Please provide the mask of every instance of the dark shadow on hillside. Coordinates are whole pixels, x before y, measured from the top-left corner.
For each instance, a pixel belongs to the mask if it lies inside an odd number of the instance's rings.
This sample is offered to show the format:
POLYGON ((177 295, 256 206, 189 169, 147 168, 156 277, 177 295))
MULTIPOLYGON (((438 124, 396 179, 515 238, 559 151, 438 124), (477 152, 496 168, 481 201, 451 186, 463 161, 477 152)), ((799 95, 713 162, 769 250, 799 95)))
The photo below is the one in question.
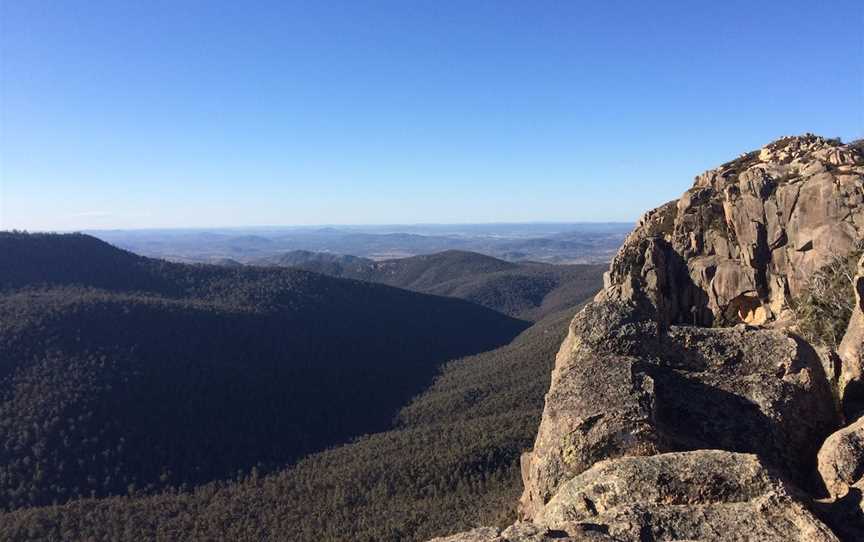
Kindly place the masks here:
POLYGON ((259 472, 281 467, 306 454, 390 427, 398 410, 429 385, 443 362, 496 348, 526 329, 529 324, 462 300, 420 294, 379 285, 338 279, 296 270, 238 269, 177 265, 136 257, 84 236, 40 236, 30 245, 25 235, 16 260, 3 266, 0 282, 8 287, 0 299, 0 414, 9 421, 6 446, 0 449, 0 506, 11 508, 174 486, 194 486, 211 480, 230 479, 257 466, 259 472), (69 239, 100 249, 91 261, 61 242, 69 239))

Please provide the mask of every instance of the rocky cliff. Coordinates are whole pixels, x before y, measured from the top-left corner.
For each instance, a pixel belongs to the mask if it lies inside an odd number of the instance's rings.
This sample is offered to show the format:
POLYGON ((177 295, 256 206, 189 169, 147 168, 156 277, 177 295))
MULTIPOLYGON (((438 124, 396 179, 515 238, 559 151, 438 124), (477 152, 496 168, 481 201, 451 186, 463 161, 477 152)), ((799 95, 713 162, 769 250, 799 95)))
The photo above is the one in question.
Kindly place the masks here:
POLYGON ((859 391, 864 365, 864 259, 854 282, 856 301, 845 337, 835 351, 796 335, 795 301, 807 292, 813 273, 859 249, 864 233, 864 146, 809 135, 786 137, 703 174, 682 197, 647 213, 624 243, 606 275, 604 289, 574 319, 559 352, 535 445, 522 461, 524 492, 519 504, 522 521, 505 530, 483 528, 451 537, 447 541, 638 540, 864 540, 864 428, 859 391))

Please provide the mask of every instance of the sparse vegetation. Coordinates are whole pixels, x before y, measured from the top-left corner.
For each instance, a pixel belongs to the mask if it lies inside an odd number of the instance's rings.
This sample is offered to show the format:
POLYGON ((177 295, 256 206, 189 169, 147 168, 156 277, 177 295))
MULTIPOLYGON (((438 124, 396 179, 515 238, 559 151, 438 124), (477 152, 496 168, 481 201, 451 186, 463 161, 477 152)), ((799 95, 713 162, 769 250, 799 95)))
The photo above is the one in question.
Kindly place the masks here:
POLYGON ((864 251, 864 247, 859 246, 846 257, 836 258, 813 274, 809 280, 807 292, 798 298, 794 304, 798 331, 804 338, 813 343, 820 344, 836 349, 842 339, 848 325, 854 305, 853 281, 857 263, 864 251))

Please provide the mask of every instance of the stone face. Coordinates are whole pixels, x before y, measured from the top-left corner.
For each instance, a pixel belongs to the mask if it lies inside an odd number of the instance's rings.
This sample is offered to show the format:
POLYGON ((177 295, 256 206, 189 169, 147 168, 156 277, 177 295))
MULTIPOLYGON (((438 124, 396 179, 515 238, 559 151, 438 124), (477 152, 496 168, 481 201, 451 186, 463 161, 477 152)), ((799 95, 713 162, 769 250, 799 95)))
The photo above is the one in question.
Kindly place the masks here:
POLYGON ((562 485, 556 495, 539 513, 534 522, 551 529, 566 531, 577 526, 591 525, 616 540, 719 540, 834 541, 837 537, 807 509, 799 493, 772 472, 754 455, 711 450, 661 454, 648 457, 626 457, 603 461, 562 485))
POLYGON ((499 538, 500 530, 492 527, 482 527, 447 537, 434 538, 428 542, 490 542, 497 541, 499 538))
POLYGON ((627 299, 633 296, 646 296, 653 301, 661 321, 689 324, 738 323, 764 324, 778 317, 790 302, 805 290, 809 276, 832 259, 849 253, 864 234, 864 154, 858 145, 841 145, 838 141, 809 135, 781 139, 762 149, 697 176, 695 184, 676 202, 671 202, 648 213, 625 242, 608 275, 606 294, 610 299, 627 299), (648 243, 653 254, 646 253, 648 243))
POLYGON ((819 514, 841 540, 848 541, 857 541, 864 540, 864 483, 859 483, 849 487, 847 492, 843 496, 814 503, 816 510, 819 514))
POLYGON ((520 508, 525 518, 534 518, 563 482, 578 475, 600 460, 625 456, 648 456, 663 452, 715 449, 755 453, 788 472, 787 476, 804 484, 815 465, 815 456, 823 439, 840 424, 832 394, 819 355, 806 343, 780 331, 742 327, 715 329, 679 326, 660 331, 653 320, 639 319, 636 306, 597 300, 575 317, 568 335, 559 353, 534 449, 522 459, 524 490, 520 508))
POLYGON ((436 538, 429 542, 613 542, 617 540, 598 530, 589 525, 571 527, 569 532, 547 528, 534 523, 519 522, 502 531, 496 528, 483 527, 448 537, 436 538))
POLYGON ((842 497, 849 492, 850 487, 860 484, 864 484, 864 417, 832 434, 824 443, 818 454, 818 470, 831 497, 842 497))
POLYGON ((838 257, 846 257, 864 239, 864 143, 847 144, 809 134, 784 138, 701 175, 682 197, 646 213, 614 258, 604 278, 604 289, 574 319, 558 354, 534 448, 522 456, 523 493, 519 509, 523 522, 479 540, 770 540, 813 541, 864 540, 864 420, 839 430, 844 417, 850 421, 864 412, 864 258, 855 281, 856 307, 839 350, 818 349, 785 330, 793 323, 789 304, 804 292, 812 273, 838 257), (821 475, 829 497, 813 502, 804 491, 819 494, 821 475))
POLYGON ((858 414, 864 407, 864 368, 864 257, 858 262, 858 271, 853 283, 855 295, 855 304, 848 328, 838 349, 838 354, 842 362, 842 369, 840 379, 845 408, 854 412, 850 414, 858 414))

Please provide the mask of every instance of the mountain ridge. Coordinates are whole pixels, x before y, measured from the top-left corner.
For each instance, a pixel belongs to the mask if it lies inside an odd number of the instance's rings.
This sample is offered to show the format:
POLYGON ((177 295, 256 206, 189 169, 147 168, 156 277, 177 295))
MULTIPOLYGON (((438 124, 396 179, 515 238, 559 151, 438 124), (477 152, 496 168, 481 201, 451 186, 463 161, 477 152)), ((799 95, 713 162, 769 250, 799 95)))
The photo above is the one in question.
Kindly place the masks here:
POLYGON ((367 432, 386 429, 396 411, 429 383, 442 362, 505 344, 528 324, 469 302, 293 269, 235 268, 171 263, 137 256, 83 235, 0 234, 0 407, 4 428, 0 451, 0 501, 5 509, 84 497, 123 494, 234 477, 238 470, 279 468, 305 454, 367 432), (80 460, 74 468, 67 464, 69 456, 80 460))
POLYGON ((586 293, 601 286, 594 280, 602 265, 570 265, 533 262, 510 262, 474 252, 458 250, 448 250, 438 253, 386 260, 374 260, 352 256, 304 251, 295 251, 251 262, 254 265, 283 265, 339 277, 374 282, 425 293, 467 299, 511 316, 531 320, 539 320, 583 298, 586 293))
POLYGON ((207 537, 246 540, 273 538, 297 540, 357 540, 380 541, 421 540, 441 533, 441 526, 454 519, 454 509, 459 511, 458 527, 467 528, 480 522, 509 522, 520 490, 519 455, 534 437, 557 345, 565 335, 575 307, 545 317, 504 347, 448 362, 429 387, 400 410, 394 427, 309 456, 290 467, 267 475, 264 471, 247 473, 240 480, 215 482, 184 490, 172 489, 151 495, 136 493, 129 496, 74 500, 64 505, 20 509, 0 515, 0 538, 73 538, 118 539, 207 537))
POLYGON ((608 261, 632 224, 610 223, 598 224, 575 223, 546 225, 518 224, 434 226, 411 225, 395 226, 345 226, 337 228, 298 228, 284 227, 195 230, 149 230, 89 231, 85 232, 142 255, 192 263, 208 263, 227 258, 244 263, 294 250, 350 254, 377 260, 428 254, 454 249, 478 252, 514 261, 531 260, 552 263, 603 263, 608 261), (251 234, 256 242, 243 242, 251 234))

